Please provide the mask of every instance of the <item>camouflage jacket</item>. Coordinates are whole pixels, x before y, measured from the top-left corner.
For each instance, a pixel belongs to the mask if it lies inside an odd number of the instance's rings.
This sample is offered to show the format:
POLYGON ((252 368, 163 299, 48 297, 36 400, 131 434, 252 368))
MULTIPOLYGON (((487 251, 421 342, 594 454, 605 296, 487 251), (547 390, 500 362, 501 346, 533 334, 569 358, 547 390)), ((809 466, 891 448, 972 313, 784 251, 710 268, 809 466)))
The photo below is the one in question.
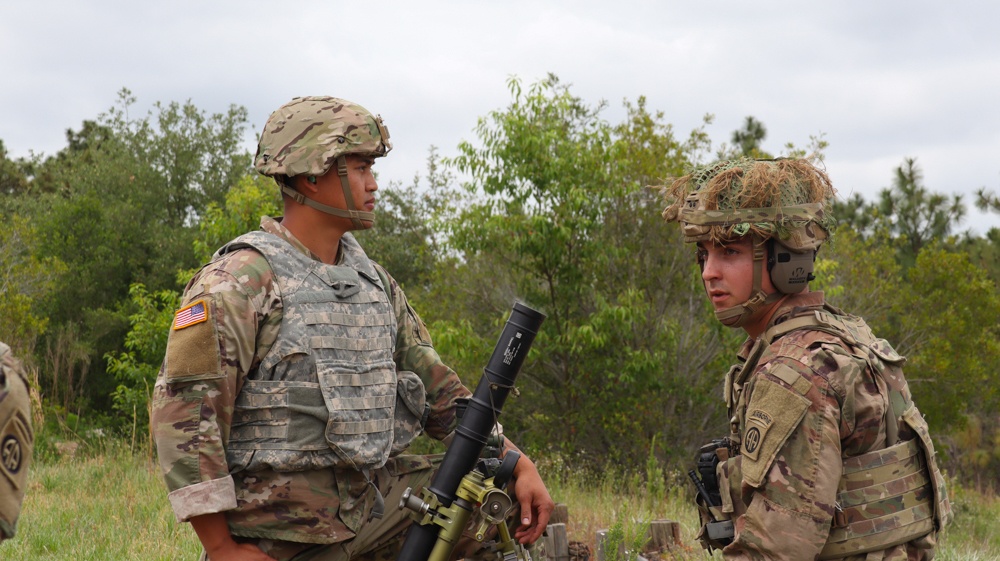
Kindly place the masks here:
MULTIPOLYGON (((727 378, 726 397, 733 425, 731 437, 740 454, 720 464, 718 470, 723 498, 723 511, 735 521, 735 541, 723 549, 725 559, 817 559, 831 535, 845 459, 887 448, 886 411, 890 393, 881 376, 874 376, 867 361, 862 361, 836 336, 807 329, 789 332, 764 347, 752 339, 745 342, 738 356, 751 371, 740 376, 737 364, 727 378)), ((932 557, 937 537, 933 532, 925 537, 866 555, 855 555, 845 559, 921 560, 932 557)), ((772 317, 771 326, 825 307, 822 292, 810 292, 786 297, 772 317)), ((909 400, 909 391, 898 367, 891 369, 899 375, 897 382, 909 400)), ((914 439, 914 434, 904 427, 897 436, 903 440, 914 439)), ((887 353, 903 361, 884 343, 887 353)))
POLYGON ((28 383, 23 367, 13 355, 8 345, 0 341, 0 542, 15 535, 17 522, 28 483, 28 470, 32 455, 34 435, 31 424, 30 400, 28 383))
MULTIPOLYGON (((185 288, 181 310, 203 298, 211 302, 207 315, 186 321, 203 321, 211 326, 202 338, 171 336, 154 391, 151 426, 172 507, 179 522, 203 514, 225 512, 233 535, 313 543, 333 543, 353 537, 372 509, 376 496, 365 475, 358 471, 332 468, 291 472, 230 470, 226 457, 236 400, 249 375, 256 371, 276 339, 282 320, 282 302, 274 275, 263 255, 250 248, 234 250, 200 270, 185 288)), ((414 371, 425 385, 430 412, 425 427, 427 434, 441 440, 455 428, 455 400, 470 395, 453 370, 444 365, 434 350, 424 324, 409 305, 399 285, 377 266, 382 277, 390 280, 388 289, 397 327, 392 357, 398 371, 414 371)), ((419 456, 400 456, 390 459, 385 468, 396 474, 431 466, 429 461, 419 456)), ((274 219, 264 217, 260 228, 285 240, 306 255, 317 258, 274 219)), ((341 252, 364 252, 349 233, 341 240, 341 252)))

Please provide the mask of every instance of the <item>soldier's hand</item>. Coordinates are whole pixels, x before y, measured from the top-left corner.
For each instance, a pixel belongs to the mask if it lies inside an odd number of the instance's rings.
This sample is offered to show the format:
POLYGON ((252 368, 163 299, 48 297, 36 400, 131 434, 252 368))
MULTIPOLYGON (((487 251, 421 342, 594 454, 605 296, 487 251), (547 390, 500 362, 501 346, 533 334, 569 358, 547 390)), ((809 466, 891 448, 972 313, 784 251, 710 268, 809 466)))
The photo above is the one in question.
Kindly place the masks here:
POLYGON ((542 534, 546 528, 555 505, 544 484, 534 464, 527 457, 522 455, 515 468, 514 475, 514 491, 520 505, 521 525, 515 530, 514 537, 520 544, 530 544, 535 542, 542 534))
POLYGON ((189 521, 199 538, 208 555, 209 561, 276 561, 253 544, 241 544, 234 541, 230 532, 223 513, 214 513, 192 517, 189 521))

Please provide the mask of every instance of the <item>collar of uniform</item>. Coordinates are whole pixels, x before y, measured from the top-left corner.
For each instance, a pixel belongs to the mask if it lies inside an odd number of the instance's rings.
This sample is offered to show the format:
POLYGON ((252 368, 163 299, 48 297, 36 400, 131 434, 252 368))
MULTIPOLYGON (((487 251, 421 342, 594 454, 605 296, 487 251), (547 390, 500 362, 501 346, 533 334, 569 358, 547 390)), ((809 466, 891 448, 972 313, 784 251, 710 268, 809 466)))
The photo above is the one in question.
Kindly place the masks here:
POLYGON ((825 302, 824 293, 821 291, 811 291, 809 292, 800 293, 790 295, 784 299, 775 311, 767 327, 769 329, 791 318, 802 314, 802 309, 815 309, 822 308, 825 302))
MULTIPOLYGON (((783 300, 772 316, 772 318, 766 330, 791 318, 800 314, 800 309, 808 308, 809 309, 822 308, 825 302, 823 291, 811 291, 803 293, 789 295, 783 300)), ((756 342, 756 338, 748 337, 742 345, 737 355, 741 360, 746 361, 750 354, 756 342)))
POLYGON ((297 250, 315 260, 319 260, 318 256, 316 255, 303 244, 286 228, 281 223, 282 217, 273 218, 266 216, 262 216, 260 223, 261 230, 279 237, 287 242, 297 250))
MULTIPOLYGON (((352 234, 348 232, 343 235, 340 242, 340 248, 336 265, 349 267, 354 269, 377 285, 381 286, 381 281, 371 261, 352 234)), ((281 217, 275 218, 263 216, 260 223, 260 227, 264 231, 277 236, 288 242, 299 251, 318 261, 319 257, 298 240, 290 231, 281 224, 281 217)))

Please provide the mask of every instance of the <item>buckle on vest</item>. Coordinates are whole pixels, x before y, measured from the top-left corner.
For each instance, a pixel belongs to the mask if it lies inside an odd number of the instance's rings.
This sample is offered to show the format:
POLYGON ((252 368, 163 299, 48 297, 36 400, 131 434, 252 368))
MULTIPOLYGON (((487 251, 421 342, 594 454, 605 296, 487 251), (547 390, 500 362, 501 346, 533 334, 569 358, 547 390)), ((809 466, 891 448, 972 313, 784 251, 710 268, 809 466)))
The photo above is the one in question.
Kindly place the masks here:
POLYGON ((839 503, 835 503, 835 510, 833 518, 833 528, 842 528, 847 527, 848 523, 847 517, 842 507, 839 503))

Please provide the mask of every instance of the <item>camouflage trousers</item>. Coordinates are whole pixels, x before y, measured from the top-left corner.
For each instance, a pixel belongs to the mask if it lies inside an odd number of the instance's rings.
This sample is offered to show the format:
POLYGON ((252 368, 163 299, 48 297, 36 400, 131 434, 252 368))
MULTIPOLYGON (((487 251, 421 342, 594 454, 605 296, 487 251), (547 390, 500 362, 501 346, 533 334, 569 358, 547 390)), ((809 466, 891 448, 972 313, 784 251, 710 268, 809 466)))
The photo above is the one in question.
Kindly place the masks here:
MULTIPOLYGON (((429 485, 436 470, 440 465, 441 456, 431 457, 434 467, 393 476, 385 470, 378 470, 378 486, 384 498, 385 510, 383 518, 374 518, 362 526, 354 538, 334 544, 312 544, 277 540, 234 537, 237 542, 254 544, 267 554, 278 561, 392 561, 398 558, 407 530, 413 522, 408 509, 399 509, 398 506, 406 489, 411 487, 415 493, 429 485)), ((454 558, 485 559, 487 552, 483 544, 476 541, 469 535, 464 535, 456 545, 454 558)), ((516 501, 508 517, 508 525, 519 519, 519 507, 516 501)), ((211 561, 203 551, 200 561, 211 561)), ((512 488, 508 488, 508 493, 512 493, 512 488)))

